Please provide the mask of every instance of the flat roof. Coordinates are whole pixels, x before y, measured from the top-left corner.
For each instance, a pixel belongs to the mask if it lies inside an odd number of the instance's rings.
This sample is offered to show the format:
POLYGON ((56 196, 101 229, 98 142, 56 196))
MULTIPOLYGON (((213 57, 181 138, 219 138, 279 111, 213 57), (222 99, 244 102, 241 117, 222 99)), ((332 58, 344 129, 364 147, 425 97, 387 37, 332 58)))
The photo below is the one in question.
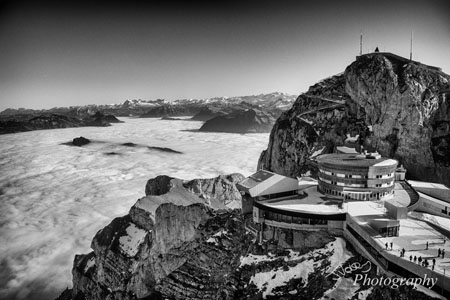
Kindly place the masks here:
POLYGON ((274 173, 264 170, 258 170, 257 172, 249 176, 253 179, 260 182, 264 181, 269 178, 275 175, 274 173))
POLYGON ((445 202, 450 203, 450 190, 446 185, 439 183, 426 182, 418 181, 408 180, 408 183, 417 191, 445 202))
POLYGON ((316 160, 319 164, 324 164, 337 165, 345 167, 360 167, 383 166, 396 166, 398 162, 396 160, 388 158, 384 158, 382 157, 378 159, 368 158, 363 154, 344 154, 335 153, 331 154, 324 154, 317 157, 316 160))
POLYGON ((326 195, 317 190, 317 185, 307 186, 299 191, 300 194, 281 198, 258 201, 259 202, 266 206, 289 211, 294 211, 315 214, 346 213, 343 208, 339 208, 339 204, 342 203, 342 197, 335 197, 326 195))
POLYGON ((401 182, 395 182, 394 189, 394 194, 392 198, 385 201, 397 206, 400 207, 406 207, 410 205, 412 200, 411 201, 411 196, 405 189, 401 182))
POLYGON ((254 187, 264 181, 277 174, 264 170, 258 170, 257 172, 244 179, 244 180, 237 184, 245 188, 250 189, 254 187))
MULTIPOLYGON (((303 184, 299 185, 298 195, 293 195, 279 198, 257 201, 267 206, 283 210, 292 211, 299 211, 314 214, 343 213, 348 212, 352 217, 367 216, 381 218, 386 217, 385 213, 385 209, 383 201, 345 201, 343 208, 338 207, 342 201, 342 197, 325 194, 319 191, 316 184, 312 184, 312 182, 306 182, 303 184)), ((410 196, 400 183, 396 183, 394 197, 386 201, 401 207, 407 207, 411 201, 410 196)))
POLYGON ((384 206, 382 201, 354 201, 346 203, 347 209, 348 214, 356 220, 360 220, 363 222, 367 222, 368 219, 378 218, 382 218, 386 217, 385 210, 384 206))

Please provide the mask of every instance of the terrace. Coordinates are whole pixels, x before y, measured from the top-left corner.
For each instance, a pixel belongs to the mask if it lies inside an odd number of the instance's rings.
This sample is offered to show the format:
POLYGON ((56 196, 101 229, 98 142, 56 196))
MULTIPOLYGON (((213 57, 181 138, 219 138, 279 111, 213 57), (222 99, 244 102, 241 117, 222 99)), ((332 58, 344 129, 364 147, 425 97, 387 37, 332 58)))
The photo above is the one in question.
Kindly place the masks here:
POLYGON ((409 213, 407 218, 398 220, 400 225, 398 233, 398 236, 390 236, 382 235, 370 225, 371 220, 377 219, 382 220, 382 219, 389 220, 384 207, 379 203, 372 202, 364 205, 360 203, 352 203, 348 205, 348 216, 347 223, 351 228, 350 233, 356 236, 356 240, 361 237, 365 242, 358 241, 366 248, 368 252, 374 254, 374 250, 382 256, 381 261, 379 255, 371 255, 378 259, 381 265, 389 271, 394 272, 403 276, 409 272, 422 277, 425 273, 429 277, 438 278, 438 285, 446 287, 445 283, 450 284, 450 249, 449 236, 446 236, 444 231, 439 230, 438 224, 430 225, 426 222, 413 217, 409 213), (419 257, 423 260, 428 260, 428 267, 422 266, 418 261, 419 257), (444 257, 438 256, 439 250, 445 250, 444 257), (433 268, 433 258, 436 263, 433 268), (383 264, 383 261, 388 261, 388 264, 383 264), (405 251, 403 256, 400 252, 405 251))
POLYGON ((262 204, 267 207, 271 207, 283 210, 317 214, 319 215, 324 214, 345 213, 342 203, 342 197, 332 196, 323 194, 318 190, 316 184, 311 186, 308 186, 298 191, 298 194, 281 198, 271 199, 259 201, 262 204))

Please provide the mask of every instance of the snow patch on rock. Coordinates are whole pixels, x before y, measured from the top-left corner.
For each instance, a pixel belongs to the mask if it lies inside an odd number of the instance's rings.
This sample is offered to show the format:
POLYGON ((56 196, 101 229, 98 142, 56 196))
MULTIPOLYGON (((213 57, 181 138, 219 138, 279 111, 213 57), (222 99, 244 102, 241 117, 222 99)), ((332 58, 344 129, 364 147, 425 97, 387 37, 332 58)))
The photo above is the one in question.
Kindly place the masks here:
MULTIPOLYGON (((333 271, 340 265, 353 256, 345 247, 345 240, 341 238, 336 238, 336 240, 327 244, 324 248, 314 250, 302 255, 290 250, 290 255, 284 257, 284 261, 301 261, 297 265, 289 267, 286 271, 281 267, 277 269, 264 272, 257 273, 251 277, 250 282, 256 285, 259 290, 263 290, 263 298, 265 298, 269 295, 273 295, 272 291, 277 287, 285 285, 289 280, 301 278, 306 286, 308 282, 308 276, 316 270, 314 269, 322 264, 323 259, 313 260, 323 255, 330 255, 324 259, 328 259, 330 263, 329 273, 333 271)), ((275 260, 280 258, 273 255, 253 255, 251 254, 241 258, 241 262, 240 267, 249 264, 256 264, 260 262, 266 262, 275 260)))
POLYGON ((91 257, 87 262, 84 269, 84 273, 86 273, 89 269, 95 265, 95 261, 94 257, 91 257))
POLYGON ((281 268, 267 272, 256 273, 251 279, 250 282, 254 284, 262 291, 265 286, 266 288, 263 293, 263 298, 266 298, 266 296, 271 295, 274 288, 285 285, 289 280, 296 278, 302 278, 306 285, 307 284, 307 280, 310 273, 314 272, 314 266, 318 264, 312 259, 308 259, 300 263, 295 266, 291 267, 286 271, 281 268))
POLYGON ((133 257, 137 254, 139 247, 139 246, 144 240, 147 233, 146 231, 137 227, 133 224, 131 224, 127 227, 126 231, 126 235, 120 237, 119 241, 121 250, 127 255, 131 257, 133 257))
POLYGON ((349 134, 351 133, 347 133, 346 136, 345 142, 354 143, 356 143, 357 139, 358 141, 359 135, 360 134, 355 135, 354 137, 349 134))

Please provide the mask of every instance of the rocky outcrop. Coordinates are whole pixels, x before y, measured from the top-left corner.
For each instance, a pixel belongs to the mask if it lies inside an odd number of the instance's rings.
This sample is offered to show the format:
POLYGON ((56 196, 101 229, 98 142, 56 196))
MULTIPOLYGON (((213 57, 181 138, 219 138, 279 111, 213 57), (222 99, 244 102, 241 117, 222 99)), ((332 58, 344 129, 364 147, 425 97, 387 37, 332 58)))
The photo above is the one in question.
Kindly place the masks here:
POLYGON ((260 110, 253 109, 249 109, 244 111, 236 111, 227 115, 215 117, 205 122, 199 131, 218 132, 241 133, 255 133, 270 132, 275 120, 273 116, 260 110))
POLYGON ((222 204, 229 208, 236 209, 240 209, 242 197, 239 191, 236 187, 236 184, 244 179, 243 175, 235 173, 237 174, 221 175, 215 178, 211 179, 195 179, 185 183, 184 186, 186 188, 197 195, 201 198, 211 201, 211 199, 216 199, 222 204))
POLYGON ((243 176, 234 174, 211 179, 197 179, 184 182, 178 179, 162 176, 149 180, 146 189, 147 196, 138 200, 128 215, 114 219, 110 224, 96 234, 91 244, 92 252, 85 255, 76 255, 74 262, 72 291, 67 290, 58 298, 67 300, 84 299, 96 300, 105 299, 251 299, 256 295, 260 298, 267 292, 262 286, 264 282, 254 278, 267 276, 264 272, 273 272, 286 278, 285 283, 281 282, 278 288, 270 291, 273 295, 298 295, 307 291, 316 295, 321 295, 337 281, 324 277, 331 260, 339 263, 338 257, 342 257, 344 261, 349 257, 341 255, 342 250, 334 250, 327 244, 336 239, 324 232, 318 233, 305 233, 300 244, 309 246, 297 252, 283 250, 283 242, 292 248, 292 244, 284 236, 290 232, 277 232, 279 246, 272 239, 269 244, 261 245, 253 244, 254 236, 246 231, 244 219, 239 210, 230 210, 220 202, 210 200, 236 197, 234 183, 243 176), (318 289, 308 289, 307 280, 318 277, 330 283, 318 289), (304 269, 309 271, 302 272, 303 280, 296 279, 298 273, 304 269), (281 275, 285 271, 291 270, 287 275, 281 275), (319 250, 312 250, 311 246, 316 246, 319 250), (268 254, 268 250, 278 255, 268 254))
POLYGON ((362 147, 370 151, 376 150, 384 156, 398 159, 408 170, 407 177, 450 184, 450 170, 448 154, 450 153, 450 113, 446 99, 449 94, 450 76, 442 72, 437 68, 428 66, 388 53, 374 53, 361 56, 347 68, 344 73, 328 78, 309 88, 307 92, 299 96, 290 110, 282 114, 272 129, 268 147, 261 155, 258 166, 289 176, 295 176, 316 170, 310 157, 323 153, 330 153, 340 146, 347 146, 358 150, 362 147))
POLYGON ((236 184, 244 179, 243 175, 236 173, 233 174, 225 175, 220 175, 217 177, 209 179, 194 179, 189 181, 185 181, 167 176, 161 175, 148 181, 145 188, 145 193, 147 196, 151 195, 155 195, 157 196, 165 194, 172 190, 183 188, 204 200, 211 205, 211 200, 217 201, 220 205, 224 205, 229 208, 235 209, 240 208, 241 199, 241 195, 236 186, 236 184))
POLYGON ((148 181, 146 188, 146 197, 139 199, 126 216, 114 219, 108 226, 98 232, 90 245, 94 251, 86 255, 77 255, 74 262, 72 299, 133 299, 162 296, 173 299, 212 299, 222 295, 228 295, 231 300, 237 283, 235 277, 225 278, 224 274, 232 274, 239 264, 239 258, 246 252, 251 239, 247 236, 238 210, 231 210, 224 205, 224 197, 240 198, 240 193, 235 194, 236 188, 233 184, 243 175, 234 174, 207 180, 207 179, 184 181, 162 175, 148 181))
POLYGON ((160 195, 168 193, 170 190, 176 186, 178 187, 182 186, 182 180, 171 177, 164 175, 160 175, 147 181, 145 188, 145 195, 160 195))
POLYGON ((77 138, 73 138, 72 145, 80 147, 82 146, 90 143, 90 140, 81 136, 77 138))

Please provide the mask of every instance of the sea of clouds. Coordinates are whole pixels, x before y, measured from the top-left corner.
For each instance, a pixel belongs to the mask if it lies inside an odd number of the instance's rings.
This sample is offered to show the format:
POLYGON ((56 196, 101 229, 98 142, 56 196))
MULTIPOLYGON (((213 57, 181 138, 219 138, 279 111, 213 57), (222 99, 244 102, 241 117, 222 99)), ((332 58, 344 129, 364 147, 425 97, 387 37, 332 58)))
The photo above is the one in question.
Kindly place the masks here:
POLYGON ((91 127, 45 130, 3 135, 0 138, 0 299, 53 299, 64 289, 71 286, 71 268, 75 254, 90 252, 90 242, 97 231, 105 226, 115 217, 126 214, 135 201, 144 195, 146 180, 164 174, 184 179, 209 178, 222 174, 237 172, 248 175, 255 171, 259 154, 267 146, 269 134, 251 134, 205 133, 195 131, 202 126, 202 122, 183 120, 173 120, 122 118, 126 122, 108 127, 91 127), (95 141, 83 147, 63 145, 79 135, 95 141), (147 146, 166 147, 183 152, 180 154, 151 150, 147 146), (126 147, 122 143, 135 143, 137 147, 126 147), (106 155, 112 152, 116 155, 106 155))

